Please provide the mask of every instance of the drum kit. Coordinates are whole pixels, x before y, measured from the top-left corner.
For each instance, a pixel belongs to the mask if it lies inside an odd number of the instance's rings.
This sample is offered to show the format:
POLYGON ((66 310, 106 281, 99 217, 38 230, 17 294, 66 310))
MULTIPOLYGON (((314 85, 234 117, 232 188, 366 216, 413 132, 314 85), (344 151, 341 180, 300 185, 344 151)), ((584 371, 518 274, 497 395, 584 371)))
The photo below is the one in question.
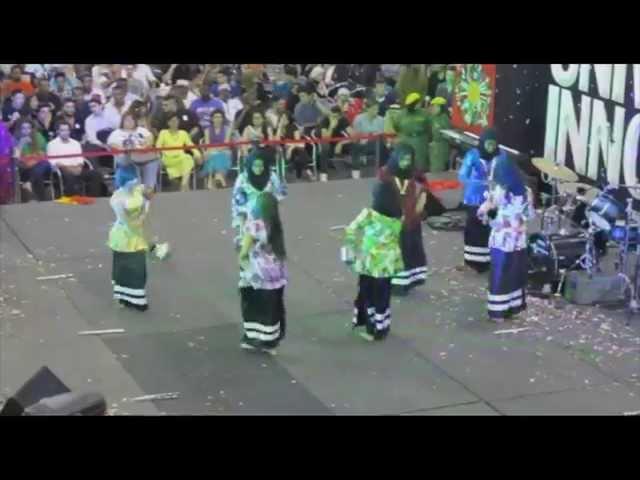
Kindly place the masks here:
POLYGON ((632 208, 632 199, 628 199, 626 208, 612 193, 619 188, 635 189, 640 187, 619 185, 602 190, 586 183, 578 183, 579 176, 568 168, 542 158, 533 158, 532 163, 542 174, 543 180, 552 185, 552 195, 546 195, 544 209, 542 213, 540 233, 532 234, 528 241, 529 265, 529 282, 534 290, 539 288, 541 293, 561 295, 566 275, 571 270, 586 270, 590 277, 602 274, 600 260, 607 253, 608 245, 619 246, 619 257, 615 266, 616 274, 622 276, 630 290, 629 307, 633 313, 640 312, 638 285, 640 270, 640 225, 639 216, 632 208), (630 276, 627 272, 631 266, 629 260, 632 253, 636 253, 636 261, 630 276))

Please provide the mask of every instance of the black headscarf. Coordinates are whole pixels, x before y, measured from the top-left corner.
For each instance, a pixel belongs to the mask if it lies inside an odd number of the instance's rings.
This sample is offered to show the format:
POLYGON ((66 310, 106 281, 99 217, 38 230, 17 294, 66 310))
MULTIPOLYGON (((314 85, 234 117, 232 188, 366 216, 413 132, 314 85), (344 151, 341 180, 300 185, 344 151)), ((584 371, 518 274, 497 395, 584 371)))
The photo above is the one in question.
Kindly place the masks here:
POLYGON ((402 217, 402 211, 401 200, 399 194, 392 184, 385 182, 378 182, 373 189, 373 202, 372 209, 378 213, 385 216, 398 219, 402 217))
POLYGON ((478 149, 480 153, 480 158, 481 158, 487 161, 490 161, 499 154, 498 147, 496 149, 493 153, 490 153, 485 150, 485 143, 490 140, 494 140, 497 145, 497 135, 494 129, 488 128, 483 131, 480 137, 480 143, 478 149))
POLYGON ((246 160, 245 166, 248 179, 250 184, 256 189, 262 192, 269 182, 271 174, 270 168, 272 164, 272 153, 269 149, 257 148, 252 151, 246 160), (256 160, 261 159, 264 165, 263 173, 259 176, 254 174, 253 170, 253 166, 256 160))
POLYGON ((389 168, 389 171, 392 175, 404 180, 405 180, 415 177, 415 152, 412 146, 405 144, 399 144, 394 149, 388 164, 389 168), (400 169, 400 160, 407 154, 411 155, 411 165, 405 169, 400 169))

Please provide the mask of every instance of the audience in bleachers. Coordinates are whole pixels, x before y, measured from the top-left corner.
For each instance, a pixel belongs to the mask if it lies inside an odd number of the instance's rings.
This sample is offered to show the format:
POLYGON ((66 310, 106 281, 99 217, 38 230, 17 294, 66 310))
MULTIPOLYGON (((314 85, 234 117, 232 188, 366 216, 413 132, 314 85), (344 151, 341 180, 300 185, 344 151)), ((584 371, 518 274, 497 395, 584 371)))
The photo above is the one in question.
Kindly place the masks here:
MULTIPOLYGON (((374 65, 365 64, 349 65, 279 64, 275 65, 184 64, 162 65, 130 64, 29 64, 0 66, 6 74, 0 86, 2 121, 0 132, 11 134, 12 160, 0 153, 0 167, 14 169, 26 199, 49 200, 48 181, 61 172, 64 193, 84 193, 93 196, 109 193, 107 186, 116 162, 113 151, 146 146, 169 147, 183 146, 192 148, 137 155, 137 163, 147 189, 155 188, 160 167, 181 190, 188 190, 193 173, 205 178, 207 188, 228 186, 227 173, 252 149, 252 145, 235 148, 198 148, 202 145, 243 139, 255 143, 272 139, 300 141, 275 148, 297 179, 315 180, 315 164, 325 174, 336 156, 351 155, 357 159, 372 153, 376 142, 352 142, 349 137, 354 134, 383 133, 387 111, 400 102, 407 91, 417 89, 424 93, 436 83, 428 81, 426 66, 374 65), (331 144, 306 145, 302 142, 309 137, 345 139, 331 144), (45 159, 61 152, 78 155, 65 159, 45 159)), ((7 185, 3 176, 0 197, 3 203, 14 197, 16 185, 7 185)), ((133 155, 116 155, 118 161, 132 161, 133 155)), ((382 142, 383 158, 386 151, 382 142)))

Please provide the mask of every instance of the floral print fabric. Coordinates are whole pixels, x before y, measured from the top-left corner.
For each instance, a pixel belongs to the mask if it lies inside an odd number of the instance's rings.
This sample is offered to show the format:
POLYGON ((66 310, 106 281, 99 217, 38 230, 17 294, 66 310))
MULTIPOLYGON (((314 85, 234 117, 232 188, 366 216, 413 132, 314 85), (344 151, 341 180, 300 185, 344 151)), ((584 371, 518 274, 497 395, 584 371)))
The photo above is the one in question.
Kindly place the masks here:
POLYGON ((244 233, 251 236, 254 242, 249 253, 249 259, 241 265, 239 288, 251 287, 255 289, 268 290, 275 290, 284 287, 287 283, 287 272, 285 262, 278 258, 274 253, 268 242, 268 233, 265 225, 262 220, 249 219, 245 224, 244 229, 244 233))

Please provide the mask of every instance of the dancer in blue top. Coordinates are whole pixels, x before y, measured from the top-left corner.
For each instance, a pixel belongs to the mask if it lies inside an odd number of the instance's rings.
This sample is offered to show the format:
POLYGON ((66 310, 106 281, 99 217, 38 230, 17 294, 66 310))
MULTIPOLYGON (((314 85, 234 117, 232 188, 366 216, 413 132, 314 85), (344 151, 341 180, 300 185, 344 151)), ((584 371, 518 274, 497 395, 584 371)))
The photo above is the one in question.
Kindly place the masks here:
POLYGON ((485 201, 492 165, 497 159, 506 158, 506 153, 499 151, 496 133, 493 129, 487 129, 482 133, 478 148, 472 149, 466 154, 458 177, 464 186, 464 204, 467 210, 467 220, 464 233, 464 258, 465 264, 480 273, 486 272, 490 267, 491 258, 488 244, 490 232, 490 227, 480 221, 477 215, 478 207, 485 201))

